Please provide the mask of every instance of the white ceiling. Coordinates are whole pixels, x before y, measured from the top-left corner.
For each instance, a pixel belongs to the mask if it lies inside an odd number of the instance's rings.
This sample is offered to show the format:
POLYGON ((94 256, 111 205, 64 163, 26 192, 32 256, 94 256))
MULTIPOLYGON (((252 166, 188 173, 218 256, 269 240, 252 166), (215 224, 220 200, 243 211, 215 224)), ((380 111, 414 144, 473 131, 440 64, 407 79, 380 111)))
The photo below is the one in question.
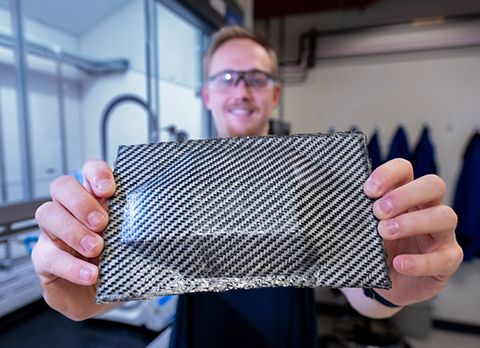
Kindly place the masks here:
MULTIPOLYGON (((74 34, 79 35, 86 31, 87 29, 101 21, 114 11, 132 0, 21 0, 23 14, 27 17, 74 34)), ((10 0, 0 0, 0 6, 10 8, 10 0)))

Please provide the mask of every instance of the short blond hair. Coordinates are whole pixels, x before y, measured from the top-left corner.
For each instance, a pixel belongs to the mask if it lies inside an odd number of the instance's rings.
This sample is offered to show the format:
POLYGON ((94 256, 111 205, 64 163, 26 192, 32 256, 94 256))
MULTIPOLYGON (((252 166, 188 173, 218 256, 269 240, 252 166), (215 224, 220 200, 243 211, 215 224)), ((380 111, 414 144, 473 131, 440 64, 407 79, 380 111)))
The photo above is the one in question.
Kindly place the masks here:
POLYGON ((272 67, 272 71, 270 72, 274 78, 278 81, 278 60, 277 55, 271 46, 267 44, 265 40, 241 27, 237 26, 229 26, 221 28, 213 37, 213 40, 209 47, 203 56, 203 70, 204 80, 208 79, 209 71, 209 66, 213 55, 218 48, 229 40, 236 39, 249 39, 261 45, 267 52, 270 58, 272 67))

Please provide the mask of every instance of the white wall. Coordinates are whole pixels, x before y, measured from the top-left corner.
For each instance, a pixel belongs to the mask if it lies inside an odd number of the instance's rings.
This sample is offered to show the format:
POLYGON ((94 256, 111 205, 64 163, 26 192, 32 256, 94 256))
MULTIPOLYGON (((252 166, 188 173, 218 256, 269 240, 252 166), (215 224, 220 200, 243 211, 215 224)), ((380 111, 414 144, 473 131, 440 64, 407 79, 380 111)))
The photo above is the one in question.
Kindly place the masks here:
MULTIPOLYGON (((143 0, 132 0, 124 6, 113 12, 102 22, 80 36, 80 45, 82 53, 101 58, 122 57, 130 59, 131 67, 127 72, 98 77, 86 76, 82 82, 82 101, 85 126, 86 158, 100 158, 100 123, 101 115, 107 104, 115 97, 121 94, 134 94, 145 100, 146 96, 145 36, 143 0)), ((199 46, 197 47, 195 30, 181 21, 169 11, 157 5, 159 48, 159 73, 160 126, 165 127, 173 124, 179 129, 188 131, 190 138, 204 138, 201 122, 202 103, 199 95, 195 91, 200 87, 197 82, 199 75, 199 46)), ((147 119, 145 110, 133 103, 120 104, 112 113, 108 128, 108 162, 111 166, 115 158, 118 145, 142 143, 147 142, 147 119)), ((161 132, 162 140, 169 140, 165 132, 161 132)))
MULTIPOLYGON (((31 142, 32 166, 34 178, 34 197, 47 197, 49 193, 49 183, 56 177, 62 174, 61 144, 59 118, 59 99, 57 63, 49 59, 41 58, 27 54, 26 64, 27 68, 27 84, 31 142)), ((17 97, 13 64, 13 51, 8 48, 0 47, 0 112, 2 124, 2 131, 1 138, 4 148, 7 189, 7 194, 9 202, 22 200, 20 149, 17 110, 17 97)), ((68 156, 67 171, 73 172, 81 169, 82 155, 82 141, 79 130, 81 125, 80 118, 78 75, 76 69, 62 65, 62 83, 64 95, 67 141, 66 148, 68 156)), ((77 49, 77 38, 70 34, 25 18, 24 25, 26 40, 54 44, 71 49, 77 49)), ((10 22, 10 12, 0 7, 0 30, 5 33, 11 33, 10 22)))
POLYGON ((480 69, 476 69, 480 63, 480 49, 472 49, 467 51, 412 55, 408 57, 396 56, 352 59, 340 61, 321 62, 318 67, 309 72, 308 80, 301 84, 286 84, 284 91, 285 118, 292 123, 294 132, 302 132, 311 131, 326 132, 332 127, 336 130, 350 130, 353 124, 371 136, 375 129, 379 130, 383 156, 387 155, 390 142, 399 124, 404 124, 412 151, 420 136, 423 125, 427 124, 431 130, 431 140, 435 147, 439 174, 448 186, 444 204, 452 204, 456 181, 460 167, 462 153, 479 119, 480 100, 477 91, 480 86, 480 69))
MULTIPOLYGON (((51 46, 57 45, 93 58, 127 58, 130 63, 129 71, 100 76, 91 76, 70 66, 62 65, 62 86, 67 128, 68 173, 79 172, 87 159, 101 157, 100 135, 101 115, 112 99, 122 94, 133 94, 146 100, 145 35, 144 0, 129 0, 109 12, 107 16, 84 32, 75 34, 55 27, 45 22, 24 18, 26 40, 34 40, 51 46)), ((202 36, 199 30, 181 20, 172 12, 157 4, 159 51, 158 55, 160 68, 158 79, 160 106, 160 127, 175 125, 177 129, 186 131, 190 138, 201 138, 206 136, 202 121, 202 103, 199 92, 201 81, 200 59, 202 36)), ((35 179, 34 197, 47 197, 51 180, 62 173, 61 146, 59 119, 59 93, 57 67, 56 61, 27 55, 27 90, 30 116, 32 162, 35 179)), ((8 202, 22 200, 21 179, 21 168, 13 56, 12 49, 0 47, 0 114, 2 122, 2 139, 4 146, 8 202)), ((118 144, 143 143, 147 141, 147 114, 140 105, 127 103, 119 105, 112 113, 109 124, 108 163, 113 164, 118 144)), ((9 9, 0 7, 0 32, 11 34, 9 9)), ((161 134, 162 141, 172 139, 164 130, 161 134)))
POLYGON ((472 325, 480 325, 480 307, 479 303, 480 271, 480 260, 476 259, 470 262, 462 264, 456 273, 451 277, 446 286, 437 297, 433 300, 434 308, 434 318, 449 321, 464 323, 472 325))
MULTIPOLYGON (((285 22, 284 44, 286 48, 285 55, 281 60, 289 60, 296 59, 298 54, 298 40, 299 34, 314 29, 323 31, 366 26, 387 24, 402 23, 418 18, 441 16, 456 16, 480 12, 480 2, 468 0, 383 0, 374 3, 363 10, 353 9, 348 10, 294 15, 286 17, 285 22)), ((268 38, 278 51, 278 41, 280 34, 279 18, 256 20, 254 27, 256 32, 268 38)))
MULTIPOLYGON (((340 130, 349 130, 354 124, 370 136, 376 128, 380 131, 381 153, 386 157, 391 140, 399 124, 405 125, 412 152, 420 136, 423 125, 428 125, 431 130, 431 139, 435 147, 439 173, 448 186, 444 204, 452 204, 456 180, 460 167, 462 154, 468 140, 475 128, 480 128, 480 117, 478 113, 480 102, 476 92, 480 83, 480 21, 448 23, 439 26, 418 28, 407 25, 398 25, 350 34, 325 37, 317 40, 316 56, 321 58, 313 69, 309 70, 307 79, 300 83, 285 83, 283 98, 285 120, 292 121, 293 132, 340 130), (427 48, 431 51, 420 51, 427 48)), ((300 36, 302 27, 296 28, 294 24, 300 21, 297 16, 285 20, 291 36, 300 36)), ((287 46, 286 52, 289 56, 297 49, 298 44, 287 46)), ((324 20, 325 14, 318 17, 324 20)))
MULTIPOLYGON (((327 37, 318 40, 317 57, 348 56, 343 58, 321 59, 308 73, 307 79, 300 83, 285 83, 283 92, 284 114, 285 120, 292 123, 293 132, 326 132, 331 128, 338 130, 350 130, 353 125, 371 136, 375 129, 379 130, 382 155, 386 157, 390 143, 399 124, 404 124, 411 151, 419 139, 423 125, 429 125, 440 177, 448 184, 444 204, 452 205, 458 176, 461 168, 463 152, 475 129, 480 129, 480 99, 477 94, 480 89, 480 46, 476 38, 480 38, 480 22, 459 23, 451 24, 447 21, 444 25, 436 27, 416 28, 407 25, 390 27, 344 36, 327 37), (356 53, 377 52, 390 50, 389 54, 354 57, 356 53), (438 49, 422 52, 417 49, 426 46, 438 49), (451 48, 461 42, 471 46, 451 48), (399 48, 408 52, 398 53, 399 48)), ((434 317, 441 319, 480 325, 480 303, 477 299, 480 285, 477 264, 464 264, 434 301, 434 317)), ((292 59, 297 57, 298 43, 294 40, 311 27, 332 29, 335 25, 349 26, 347 19, 352 18, 363 24, 374 21, 367 10, 364 15, 348 13, 343 15, 338 13, 287 17, 284 24, 287 29, 285 57, 292 59)), ((270 21, 271 37, 278 48, 278 18, 270 21)), ((265 35, 265 21, 255 23, 257 31, 265 35)))
MULTIPOLYGON (((115 97, 121 94, 134 94, 145 100, 146 96, 144 34, 143 9, 143 1, 137 0, 129 2, 112 13, 100 23, 81 35, 80 40, 80 49, 82 53, 99 58, 128 58, 132 67, 126 72, 97 77, 93 76, 85 76, 82 80, 82 97, 85 149, 86 159, 100 158, 101 154, 100 135, 100 128, 101 116, 108 103, 115 97)), ((126 144, 146 142, 147 127, 146 114, 141 107, 133 104, 120 105, 112 114, 109 123, 109 131, 108 162, 112 165, 116 155, 116 148, 121 141, 126 144), (115 123, 124 125, 115 127, 115 123)))

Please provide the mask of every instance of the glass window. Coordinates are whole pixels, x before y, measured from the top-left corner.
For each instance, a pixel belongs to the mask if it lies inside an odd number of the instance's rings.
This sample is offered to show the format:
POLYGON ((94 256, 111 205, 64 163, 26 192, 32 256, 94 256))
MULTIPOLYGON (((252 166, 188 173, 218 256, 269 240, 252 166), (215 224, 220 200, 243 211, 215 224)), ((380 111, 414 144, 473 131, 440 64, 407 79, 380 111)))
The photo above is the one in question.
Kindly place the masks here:
MULTIPOLYGON (((143 0, 67 1, 38 0, 34 2, 22 2, 24 37, 26 48, 26 95, 31 161, 32 199, 48 198, 50 182, 56 177, 63 174, 71 175, 81 180, 82 164, 89 159, 102 157, 100 127, 105 109, 118 96, 129 94, 146 101, 148 71, 146 62, 145 35, 146 13, 143 0), (128 60, 130 66, 126 71, 96 72, 65 58, 65 52, 81 60, 85 58, 91 62, 110 60, 128 60), (31 49, 32 43, 44 47, 46 51, 59 53, 46 56, 31 49)), ((207 113, 201 99, 201 57, 207 34, 157 1, 152 1, 149 13, 155 40, 150 72, 152 77, 151 108, 160 120, 160 140, 167 141, 176 139, 167 129, 183 132, 191 139, 210 137, 207 113)), ((13 48, 3 45, 0 49, 0 205, 23 201, 26 197, 22 181, 23 172, 17 100, 21 95, 15 81, 13 48)), ((116 106, 109 117, 107 135, 107 163, 113 165, 118 145, 148 142, 148 123, 146 110, 136 103, 123 103, 116 106)), ((0 1, 0 35, 12 38, 10 3, 0 1)))
MULTIPOLYGON (((204 138, 208 136, 202 127, 203 118, 202 113, 203 106, 200 94, 200 89, 202 84, 201 65, 203 32, 161 4, 157 2, 157 20, 158 58, 160 81, 159 87, 160 91, 159 97, 160 105, 160 125, 162 129, 173 125, 179 131, 187 132, 189 139, 204 138)), ((161 140, 168 140, 173 137, 163 130, 161 134, 161 140)))

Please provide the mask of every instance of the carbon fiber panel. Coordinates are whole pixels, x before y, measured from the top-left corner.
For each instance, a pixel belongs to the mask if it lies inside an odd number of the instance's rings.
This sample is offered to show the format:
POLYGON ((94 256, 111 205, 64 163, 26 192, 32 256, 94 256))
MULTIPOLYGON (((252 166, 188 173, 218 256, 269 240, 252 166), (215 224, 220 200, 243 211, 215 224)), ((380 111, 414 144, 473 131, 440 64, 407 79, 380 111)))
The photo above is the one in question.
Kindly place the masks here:
POLYGON ((364 287, 391 288, 384 245, 376 230, 378 222, 372 211, 373 200, 364 195, 362 187, 370 172, 365 136, 358 132, 348 133, 215 139, 127 146, 120 146, 114 172, 117 189, 109 204, 110 221, 104 233, 105 245, 100 261, 100 274, 96 299, 98 303, 152 298, 159 295, 193 292, 285 286, 308 287, 364 287))

